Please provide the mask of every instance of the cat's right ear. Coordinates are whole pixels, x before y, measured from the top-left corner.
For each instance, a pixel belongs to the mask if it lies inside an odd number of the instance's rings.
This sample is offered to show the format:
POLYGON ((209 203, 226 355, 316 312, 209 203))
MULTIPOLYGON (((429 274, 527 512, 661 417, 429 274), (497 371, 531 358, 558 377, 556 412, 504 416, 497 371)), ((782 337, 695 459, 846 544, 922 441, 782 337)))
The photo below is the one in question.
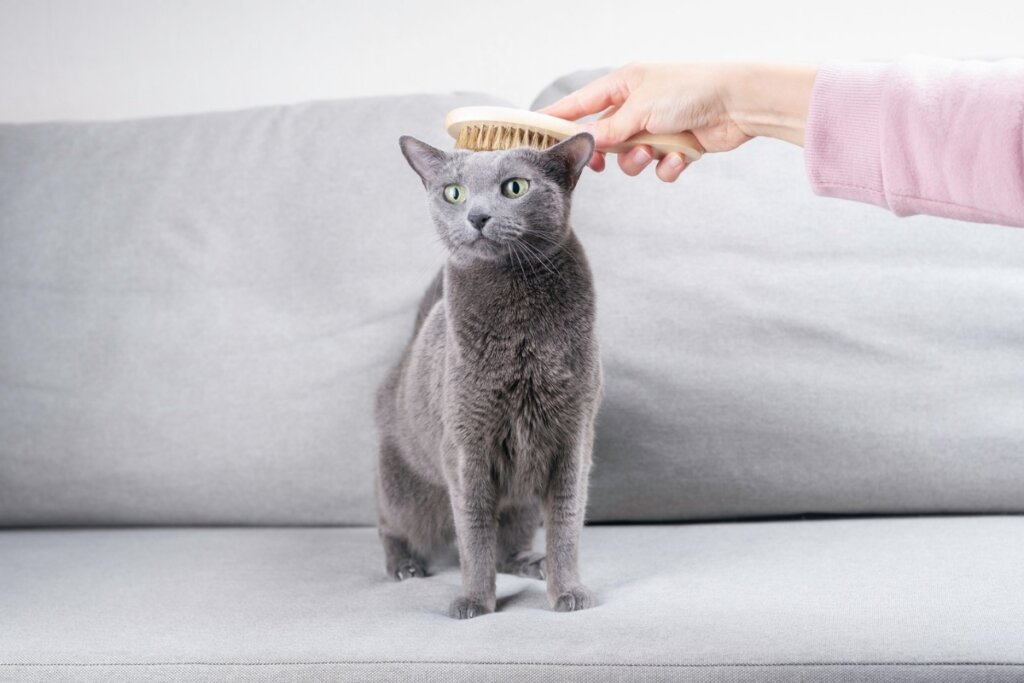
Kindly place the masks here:
POLYGON ((576 134, 549 148, 543 152, 543 156, 555 179, 568 190, 574 189, 583 170, 591 158, 595 150, 595 140, 591 134, 585 132, 576 134))
POLYGON ((444 152, 433 147, 411 136, 402 136, 399 141, 402 152, 409 164, 420 177, 425 187, 434 179, 448 159, 448 155, 444 152))

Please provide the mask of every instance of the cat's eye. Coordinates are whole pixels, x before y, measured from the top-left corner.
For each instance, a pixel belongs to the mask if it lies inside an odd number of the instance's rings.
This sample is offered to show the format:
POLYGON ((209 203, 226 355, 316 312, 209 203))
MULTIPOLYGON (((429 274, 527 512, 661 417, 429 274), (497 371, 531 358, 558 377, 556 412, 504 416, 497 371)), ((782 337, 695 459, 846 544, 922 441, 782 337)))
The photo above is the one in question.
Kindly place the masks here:
POLYGON ((513 178, 502 182, 501 189, 503 195, 509 198, 517 198, 523 196, 529 188, 529 181, 523 178, 513 178))
POLYGON ((443 193, 445 200, 452 204, 460 204, 466 200, 466 189, 464 186, 456 184, 449 184, 444 187, 443 193))

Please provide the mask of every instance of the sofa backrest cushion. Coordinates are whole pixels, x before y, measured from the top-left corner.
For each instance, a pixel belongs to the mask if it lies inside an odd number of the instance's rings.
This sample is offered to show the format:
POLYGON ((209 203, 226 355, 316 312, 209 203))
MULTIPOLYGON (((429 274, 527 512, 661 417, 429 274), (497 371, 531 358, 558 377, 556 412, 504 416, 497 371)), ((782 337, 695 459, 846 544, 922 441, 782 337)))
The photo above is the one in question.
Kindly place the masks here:
POLYGON ((412 331, 414 305, 444 258, 427 215, 422 185, 399 152, 398 137, 408 132, 438 145, 451 145, 440 123, 453 106, 503 103, 487 96, 464 94, 363 99, 136 121, 0 126, 0 524, 373 524, 376 435, 372 419, 372 391, 412 331))
MULTIPOLYGON (((372 419, 373 391, 411 333, 416 303, 444 258, 427 215, 422 186, 397 149, 401 133, 448 147, 440 122, 450 107, 496 102, 477 94, 355 100, 151 120, 0 126, 0 524, 371 524, 375 522, 373 479, 377 441, 372 419)), ((1024 231, 923 217, 897 219, 874 207, 812 196, 798 148, 756 140, 729 154, 707 155, 672 185, 609 171, 584 176, 575 195, 574 223, 595 271, 607 392, 599 420, 589 511, 591 521, 669 520, 812 514, 1024 511, 1024 231)), ((568 76, 543 94, 547 101, 582 81, 568 76)))

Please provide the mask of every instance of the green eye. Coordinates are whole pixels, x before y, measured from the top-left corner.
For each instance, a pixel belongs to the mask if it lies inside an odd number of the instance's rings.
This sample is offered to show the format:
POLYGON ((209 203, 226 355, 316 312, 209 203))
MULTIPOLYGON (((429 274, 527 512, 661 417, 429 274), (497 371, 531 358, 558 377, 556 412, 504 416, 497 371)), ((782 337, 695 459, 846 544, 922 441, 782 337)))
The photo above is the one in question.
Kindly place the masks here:
POLYGON ((456 184, 450 184, 445 186, 443 193, 446 200, 447 201, 452 204, 460 204, 466 200, 466 189, 464 186, 456 184))
POLYGON ((523 178, 512 178, 502 183, 501 188, 502 194, 509 198, 517 198, 523 196, 529 188, 529 181, 523 178))

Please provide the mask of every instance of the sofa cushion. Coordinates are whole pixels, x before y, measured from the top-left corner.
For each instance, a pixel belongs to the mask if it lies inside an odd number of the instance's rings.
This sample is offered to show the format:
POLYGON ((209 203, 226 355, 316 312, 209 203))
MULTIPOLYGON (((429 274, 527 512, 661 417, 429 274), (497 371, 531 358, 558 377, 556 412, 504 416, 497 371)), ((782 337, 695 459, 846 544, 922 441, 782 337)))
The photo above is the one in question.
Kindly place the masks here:
POLYGON ((458 568, 441 565, 433 577, 396 583, 384 577, 382 550, 372 528, 24 530, 0 533, 0 681, 339 681, 394 680, 457 681, 672 680, 695 681, 1006 681, 1024 678, 1024 517, 973 517, 587 527, 582 540, 581 573, 600 603, 591 610, 568 614, 549 611, 542 582, 504 575, 498 578, 499 613, 461 622, 446 617, 447 604, 461 589, 458 568))

